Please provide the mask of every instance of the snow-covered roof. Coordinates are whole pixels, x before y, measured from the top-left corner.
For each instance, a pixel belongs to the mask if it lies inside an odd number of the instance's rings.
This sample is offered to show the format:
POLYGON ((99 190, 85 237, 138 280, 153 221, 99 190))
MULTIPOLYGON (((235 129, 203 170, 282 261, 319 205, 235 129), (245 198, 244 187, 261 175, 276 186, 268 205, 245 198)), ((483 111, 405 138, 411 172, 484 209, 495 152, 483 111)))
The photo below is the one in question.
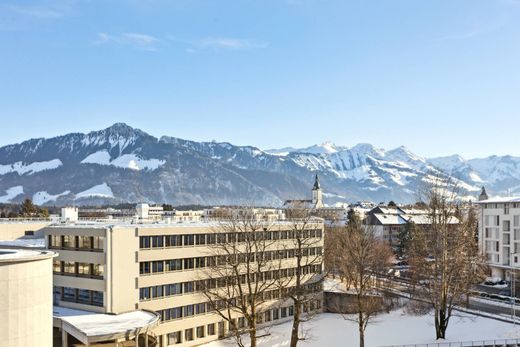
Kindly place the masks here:
POLYGON ((520 197, 495 197, 480 201, 475 201, 476 204, 495 203, 511 203, 520 202, 520 197))
POLYGON ((0 263, 22 262, 45 259, 53 257, 56 253, 49 251, 40 251, 30 250, 16 249, 0 248, 0 263))
POLYGON ((0 240, 0 247, 9 247, 30 248, 45 248, 45 239, 43 238, 18 238, 20 239, 10 240, 0 240))
POLYGON ((84 343, 88 343, 116 340, 120 338, 130 338, 135 337, 137 333, 151 329, 159 324, 160 317, 156 312, 140 310, 115 315, 111 314, 104 314, 53 306, 53 318, 60 320, 63 328, 70 334, 74 336, 84 343))
POLYGON ((385 225, 389 225, 406 224, 406 220, 405 220, 400 216, 402 215, 392 214, 375 214, 372 216, 378 220, 380 224, 385 225))

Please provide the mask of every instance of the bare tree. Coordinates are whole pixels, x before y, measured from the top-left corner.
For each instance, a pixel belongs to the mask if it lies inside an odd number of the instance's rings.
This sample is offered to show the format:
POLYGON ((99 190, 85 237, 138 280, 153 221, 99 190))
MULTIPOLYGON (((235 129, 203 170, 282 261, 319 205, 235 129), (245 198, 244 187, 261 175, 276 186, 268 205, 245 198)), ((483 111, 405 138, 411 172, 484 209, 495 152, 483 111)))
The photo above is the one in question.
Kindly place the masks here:
POLYGON ((215 228, 214 233, 208 235, 211 253, 210 261, 199 284, 212 309, 228 324, 230 332, 236 340, 238 346, 246 346, 241 335, 247 333, 250 339, 250 346, 255 347, 257 343, 257 326, 259 322, 261 311, 269 302, 280 297, 279 279, 281 263, 283 256, 276 248, 276 242, 271 233, 272 224, 264 220, 257 219, 253 211, 247 213, 247 208, 242 208, 240 214, 229 214, 227 219, 222 219, 215 228))
POLYGON ((477 226, 477 220, 474 211, 461 209, 457 196, 458 189, 454 181, 449 178, 435 176, 431 183, 421 193, 427 212, 428 224, 414 229, 410 242, 410 263, 415 284, 414 298, 426 303, 434 312, 435 330, 437 339, 445 338, 449 322, 455 308, 465 303, 473 284, 477 283, 483 279, 485 273, 484 260, 478 249, 478 245, 475 239, 475 230, 477 226))
POLYGON ((364 347, 365 343, 365 329, 373 317, 379 312, 386 308, 384 298, 377 289, 376 274, 385 273, 389 266, 393 255, 390 247, 375 235, 373 229, 367 226, 363 225, 359 218, 352 218, 340 235, 339 242, 340 255, 339 256, 341 260, 339 266, 340 276, 344 279, 348 292, 354 296, 354 301, 355 315, 345 315, 346 319, 354 321, 358 324, 359 338, 359 346, 364 347))
POLYGON ((290 249, 294 250, 296 263, 292 272, 294 276, 289 276, 287 281, 281 281, 281 287, 287 289, 287 294, 294 306, 294 312, 291 333, 290 347, 296 347, 300 340, 305 340, 307 332, 302 334, 300 332, 301 323, 308 321, 314 316, 311 309, 317 299, 321 300, 321 291, 309 290, 309 283, 321 288, 323 279, 321 274, 323 265, 323 230, 317 226, 318 221, 312 215, 312 209, 296 205, 287 212, 292 217, 291 228, 291 236, 288 240, 286 246, 290 249))

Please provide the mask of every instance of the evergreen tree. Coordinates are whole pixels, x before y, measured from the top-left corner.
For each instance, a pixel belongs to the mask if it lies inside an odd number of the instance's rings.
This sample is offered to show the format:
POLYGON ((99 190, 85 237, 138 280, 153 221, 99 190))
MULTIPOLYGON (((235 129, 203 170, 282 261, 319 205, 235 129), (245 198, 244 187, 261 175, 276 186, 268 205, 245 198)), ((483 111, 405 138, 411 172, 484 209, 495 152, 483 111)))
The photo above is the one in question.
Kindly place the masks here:
POLYGON ((400 257, 407 255, 411 238, 416 229, 416 226, 414 222, 409 220, 404 226, 400 228, 397 237, 399 242, 397 246, 397 255, 400 257))
POLYGON ((37 214, 37 207, 32 203, 31 199, 27 198, 26 198, 22 204, 21 209, 21 214, 22 216, 27 217, 33 216, 37 214))

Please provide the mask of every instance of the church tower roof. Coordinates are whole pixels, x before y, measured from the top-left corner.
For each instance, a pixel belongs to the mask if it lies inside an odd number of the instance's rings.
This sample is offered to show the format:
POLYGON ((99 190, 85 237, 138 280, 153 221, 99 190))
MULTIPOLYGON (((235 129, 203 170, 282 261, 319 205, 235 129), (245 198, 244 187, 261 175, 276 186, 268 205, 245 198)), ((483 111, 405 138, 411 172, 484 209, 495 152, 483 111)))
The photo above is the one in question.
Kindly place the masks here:
POLYGON ((314 186, 313 185, 313 190, 316 190, 321 189, 319 181, 319 177, 317 173, 316 172, 314 186))

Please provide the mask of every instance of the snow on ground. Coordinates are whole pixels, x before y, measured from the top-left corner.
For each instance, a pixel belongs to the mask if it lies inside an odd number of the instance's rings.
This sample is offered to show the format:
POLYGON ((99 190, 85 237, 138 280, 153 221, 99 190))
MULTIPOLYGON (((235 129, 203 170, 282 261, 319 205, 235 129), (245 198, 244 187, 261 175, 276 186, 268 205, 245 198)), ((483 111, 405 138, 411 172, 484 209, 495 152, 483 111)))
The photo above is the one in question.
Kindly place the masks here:
MULTIPOLYGON (((429 315, 419 316, 411 316, 404 313, 403 309, 400 309, 375 317, 374 323, 367 327, 365 337, 365 347, 372 347, 411 344, 420 344, 440 342, 435 340, 435 331, 433 317, 429 315)), ((330 313, 322 313, 309 322, 303 325, 308 334, 308 340, 298 343, 299 347, 344 346, 354 346, 359 345, 357 323, 343 319, 342 315, 330 313)), ((452 317, 447 332, 447 341, 471 341, 513 338, 520 338, 520 326, 515 328, 513 324, 467 314, 458 313, 458 317, 452 317)), ((258 347, 282 347, 289 346, 291 322, 286 322, 266 330, 268 336, 260 338, 258 347)), ((204 346, 208 347, 230 347, 236 345, 232 339, 212 342, 204 346)))
POLYGON ((54 159, 49 161, 35 162, 28 164, 24 164, 22 161, 11 164, 4 165, 0 165, 0 175, 8 174, 9 173, 16 172, 20 175, 27 174, 31 174, 42 171, 47 170, 55 169, 62 165, 62 161, 58 159, 54 159))
POLYGON ((61 193, 54 195, 49 194, 45 191, 40 191, 34 194, 32 198, 33 203, 37 205, 42 205, 50 201, 54 201, 61 196, 66 195, 67 195, 71 192, 68 190, 61 193))
POLYGON ((115 198, 114 197, 113 193, 110 187, 104 182, 104 183, 92 187, 84 191, 77 193, 75 199, 85 198, 90 197, 115 198))
POLYGON ((24 193, 23 186, 15 186, 6 190, 6 195, 0 196, 0 203, 5 203, 9 202, 14 198, 19 195, 24 193))
POLYGON ((102 165, 108 165, 135 170, 155 170, 166 162, 164 160, 154 159, 143 159, 134 154, 128 154, 122 155, 112 160, 108 151, 102 150, 91 154, 82 160, 81 163, 90 163, 102 165))

